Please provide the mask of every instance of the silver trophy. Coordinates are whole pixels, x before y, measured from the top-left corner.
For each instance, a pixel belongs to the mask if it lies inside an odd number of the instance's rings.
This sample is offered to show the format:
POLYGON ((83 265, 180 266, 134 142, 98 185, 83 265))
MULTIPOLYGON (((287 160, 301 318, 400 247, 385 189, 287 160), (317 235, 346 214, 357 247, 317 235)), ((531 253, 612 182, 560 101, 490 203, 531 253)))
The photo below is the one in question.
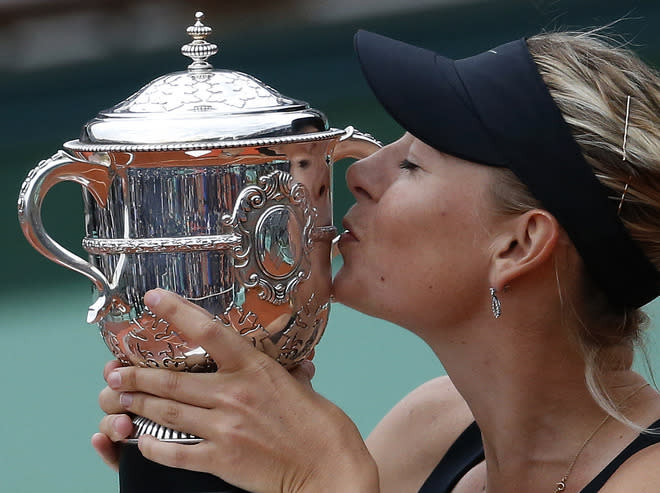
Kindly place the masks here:
MULTIPOLYGON (((329 128, 325 115, 301 101, 288 98, 248 74, 227 70, 214 70, 207 59, 219 50, 206 40, 212 29, 201 22, 204 14, 197 12, 195 24, 186 30, 193 40, 180 49, 193 60, 186 71, 161 76, 109 110, 103 111, 85 125, 79 139, 64 143, 63 149, 38 164, 28 175, 20 191, 18 210, 22 230, 32 246, 44 256, 91 279, 98 295, 88 311, 87 322, 98 324, 106 345, 123 364, 183 371, 213 371, 217 366, 203 348, 187 343, 166 321, 154 315, 143 303, 144 293, 155 287, 171 290, 207 309, 220 322, 249 338, 255 346, 289 368, 308 357, 322 335, 328 319, 331 281, 331 245, 336 233, 332 218, 332 164, 336 159, 366 157, 380 146, 373 138, 350 127, 342 129, 329 128), (86 261, 57 244, 44 229, 41 217, 42 202, 52 186, 61 181, 75 181, 83 186, 86 235, 81 244, 90 257, 86 261)), ((195 442, 201 439, 136 416, 133 441, 146 432, 162 440, 195 442)))

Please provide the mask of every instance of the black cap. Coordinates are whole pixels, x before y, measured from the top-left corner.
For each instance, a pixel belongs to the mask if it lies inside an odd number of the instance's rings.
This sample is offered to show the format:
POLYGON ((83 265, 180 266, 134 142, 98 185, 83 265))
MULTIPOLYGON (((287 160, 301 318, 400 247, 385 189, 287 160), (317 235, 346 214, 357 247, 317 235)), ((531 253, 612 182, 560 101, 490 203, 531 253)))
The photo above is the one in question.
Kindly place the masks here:
POLYGON ((593 173, 543 81, 523 39, 517 40, 465 59, 452 60, 434 52, 366 31, 359 31, 355 37, 355 46, 363 72, 374 93, 389 114, 410 133, 439 151, 477 163, 510 169, 565 229, 582 258, 588 272, 615 306, 639 307, 654 299, 659 294, 660 276, 657 270, 631 238, 617 214, 617 204, 609 198, 606 190, 593 173))

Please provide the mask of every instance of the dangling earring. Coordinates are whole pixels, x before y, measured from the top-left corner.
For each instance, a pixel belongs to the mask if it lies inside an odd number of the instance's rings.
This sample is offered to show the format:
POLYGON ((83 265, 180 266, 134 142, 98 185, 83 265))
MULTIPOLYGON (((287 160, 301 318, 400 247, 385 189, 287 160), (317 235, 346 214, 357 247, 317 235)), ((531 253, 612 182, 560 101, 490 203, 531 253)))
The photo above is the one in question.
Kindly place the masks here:
POLYGON ((491 307, 493 315, 495 319, 499 318, 501 315, 501 304, 498 298, 497 297, 495 288, 490 287, 491 303, 491 307))

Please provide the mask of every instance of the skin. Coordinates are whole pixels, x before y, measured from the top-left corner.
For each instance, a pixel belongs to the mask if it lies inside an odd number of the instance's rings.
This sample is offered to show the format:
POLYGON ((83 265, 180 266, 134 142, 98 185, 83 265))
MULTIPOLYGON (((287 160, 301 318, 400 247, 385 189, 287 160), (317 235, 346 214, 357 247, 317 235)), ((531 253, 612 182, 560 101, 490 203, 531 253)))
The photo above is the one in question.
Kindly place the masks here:
MULTIPOLYGON (((103 391, 100 398, 102 407, 112 407, 152 417, 160 423, 198 435, 206 440, 194 446, 161 442, 149 436, 141 437, 138 445, 144 456, 169 466, 199 471, 212 471, 231 483, 253 492, 278 491, 297 492, 318 491, 318 485, 334 484, 346 491, 378 491, 376 466, 353 423, 335 406, 311 389, 309 367, 298 370, 297 379, 235 332, 221 328, 204 310, 168 292, 158 290, 147 293, 145 300, 156 314, 166 318, 192 341, 203 346, 220 365, 216 373, 181 373, 165 371, 147 371, 134 367, 114 369, 114 364, 107 367, 109 389, 103 391), (330 456, 341 481, 311 454, 308 447, 330 456), (290 439, 291 430, 313 439, 302 444, 290 439), (360 475, 369 470, 373 473, 360 482, 360 475), (352 481, 356 473, 358 482, 352 481)), ((101 424, 102 432, 115 438, 123 434, 112 430, 123 417, 107 416, 101 424)), ((92 437, 95 448, 106 450, 108 445, 106 434, 92 437)), ((114 457, 106 457, 112 464, 114 457)))
MULTIPOLYGON (((393 322, 419 335, 433 350, 450 376, 432 380, 404 398, 376 427, 365 443, 349 419, 335 406, 311 390, 309 363, 289 374, 235 334, 219 330, 206 312, 164 291, 148 292, 145 302, 158 315, 170 320, 186 337, 206 348, 221 367, 215 374, 185 374, 150 369, 106 367, 107 388, 101 392, 100 403, 107 414, 92 442, 110 465, 116 465, 115 442, 131 432, 126 410, 206 438, 202 444, 191 446, 162 443, 144 436, 138 445, 146 457, 165 464, 213 473, 250 491, 300 492, 305 491, 416 492, 460 433, 475 419, 482 431, 486 460, 467 473, 453 492, 553 491, 580 447, 605 416, 584 387, 584 363, 573 336, 580 327, 580 260, 552 214, 540 209, 509 217, 496 214, 489 191, 497 171, 445 155, 408 135, 349 168, 347 181, 356 201, 343 222, 348 229, 339 244, 345 262, 334 283, 336 299, 359 310, 393 322), (494 286, 502 303, 502 317, 492 318, 489 288, 494 286), (571 300, 577 310, 567 310, 565 300, 571 300)), ((604 368, 603 382, 617 403, 625 399, 626 417, 644 426, 660 418, 660 396, 629 368, 633 356, 628 348, 612 348, 606 361, 619 361, 604 368)), ((580 492, 638 433, 610 418, 581 452, 567 482, 566 492, 580 492)), ((652 446, 629 459, 606 484, 603 492, 658 491, 660 447, 652 446)))

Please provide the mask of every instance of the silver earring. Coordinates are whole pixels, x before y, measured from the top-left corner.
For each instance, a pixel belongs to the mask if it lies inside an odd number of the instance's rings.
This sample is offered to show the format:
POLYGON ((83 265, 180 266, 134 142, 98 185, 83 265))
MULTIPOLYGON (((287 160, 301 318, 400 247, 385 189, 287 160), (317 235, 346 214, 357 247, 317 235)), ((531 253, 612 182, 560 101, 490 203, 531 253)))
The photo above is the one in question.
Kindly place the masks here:
POLYGON ((501 304, 498 298, 497 297, 495 288, 490 287, 491 303, 491 307, 493 315, 495 319, 499 318, 501 315, 501 304))

